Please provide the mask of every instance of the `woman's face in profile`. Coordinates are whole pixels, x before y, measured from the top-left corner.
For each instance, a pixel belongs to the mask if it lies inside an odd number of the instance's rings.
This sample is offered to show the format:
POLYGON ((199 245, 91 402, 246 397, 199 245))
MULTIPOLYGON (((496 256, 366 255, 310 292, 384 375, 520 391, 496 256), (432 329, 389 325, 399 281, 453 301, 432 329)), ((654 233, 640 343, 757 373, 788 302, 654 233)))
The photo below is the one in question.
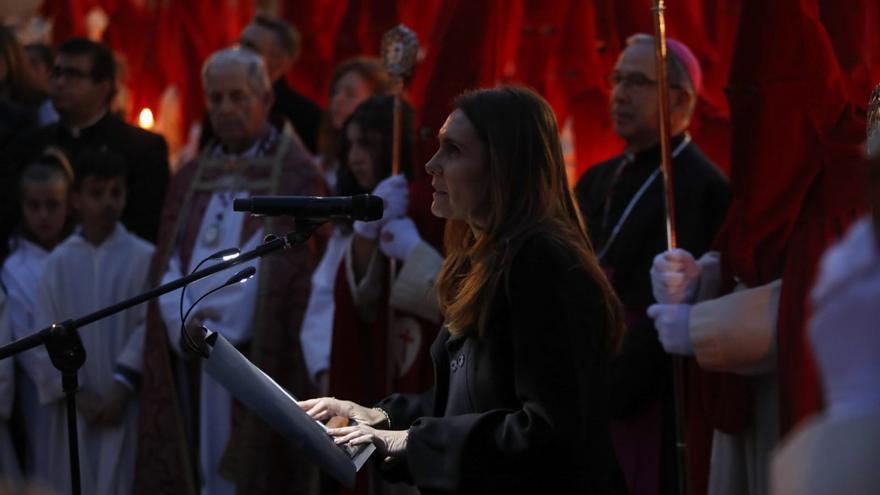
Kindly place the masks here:
POLYGON ((372 190, 377 183, 371 147, 363 130, 359 124, 352 122, 345 127, 346 139, 349 143, 348 156, 348 166, 352 174, 360 187, 368 191, 372 190))
POLYGON ((432 176, 432 186, 435 190, 431 207, 432 214, 441 218, 461 220, 478 227, 479 219, 476 215, 486 195, 485 172, 486 148, 469 119, 461 110, 455 110, 450 114, 439 133, 439 149, 425 166, 428 174, 432 176))

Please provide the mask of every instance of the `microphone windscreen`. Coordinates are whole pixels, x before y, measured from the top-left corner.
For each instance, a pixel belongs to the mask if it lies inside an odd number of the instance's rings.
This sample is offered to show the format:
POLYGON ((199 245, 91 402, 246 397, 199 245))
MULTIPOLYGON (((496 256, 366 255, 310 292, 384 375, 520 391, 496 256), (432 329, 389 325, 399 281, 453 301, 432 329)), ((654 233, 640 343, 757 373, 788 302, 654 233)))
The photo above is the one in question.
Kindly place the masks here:
POLYGON ((377 196, 365 194, 352 196, 352 220, 374 221, 382 218, 384 210, 384 202, 382 198, 377 196))
POLYGON ((234 198, 233 201, 233 211, 240 212, 248 212, 252 210, 252 202, 251 198, 234 198))

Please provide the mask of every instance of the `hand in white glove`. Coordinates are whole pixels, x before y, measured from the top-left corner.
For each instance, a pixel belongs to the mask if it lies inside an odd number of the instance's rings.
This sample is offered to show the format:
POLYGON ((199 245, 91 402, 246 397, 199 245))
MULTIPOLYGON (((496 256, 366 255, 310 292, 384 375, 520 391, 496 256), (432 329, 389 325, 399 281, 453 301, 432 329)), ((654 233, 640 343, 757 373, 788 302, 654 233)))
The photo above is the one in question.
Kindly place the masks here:
POLYGON ((822 257, 812 294, 814 314, 825 298, 834 296, 842 291, 847 285, 860 278, 880 261, 880 253, 877 249, 873 223, 869 217, 865 217, 852 225, 842 240, 828 249, 822 257))
POLYGON ((383 226, 379 237, 380 243, 380 251, 390 258, 397 259, 402 261, 407 259, 415 247, 421 242, 421 238, 413 221, 408 217, 404 217, 398 219, 390 220, 383 226))
POLYGON ((880 406, 880 334, 877 330, 877 323, 880 318, 880 253, 878 252, 871 218, 867 217, 852 225, 842 241, 823 254, 816 283, 812 291, 812 316, 809 325, 809 336, 821 377, 826 407, 824 412, 830 416, 845 416, 864 415, 880 406))
POLYGON ((374 189, 371 194, 382 198, 384 204, 383 215, 380 220, 368 222, 359 221, 355 221, 353 226, 354 230, 358 235, 371 240, 375 240, 378 236, 382 226, 390 220, 399 218, 405 215, 408 208, 408 198, 409 186, 404 175, 395 175, 382 180, 374 189))
POLYGON ((658 338, 666 352, 670 354, 689 356, 694 354, 689 331, 689 324, 691 305, 681 304, 654 304, 649 307, 647 311, 648 316, 654 319, 654 324, 658 334, 658 338))
POLYGON ((700 267, 690 253, 682 249, 677 248, 658 254, 654 259, 650 274, 652 282, 652 292, 657 302, 663 304, 676 304, 693 302, 696 292, 700 275, 700 267))

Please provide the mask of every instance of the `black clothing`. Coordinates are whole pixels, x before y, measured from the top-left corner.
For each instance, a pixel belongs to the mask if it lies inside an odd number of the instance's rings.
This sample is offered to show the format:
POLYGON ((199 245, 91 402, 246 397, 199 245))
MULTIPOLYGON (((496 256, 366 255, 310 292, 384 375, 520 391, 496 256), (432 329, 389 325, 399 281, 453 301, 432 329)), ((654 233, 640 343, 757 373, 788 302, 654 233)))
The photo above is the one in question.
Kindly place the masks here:
MULTIPOLYGON (((17 170, 10 161, 3 159, 0 165, 0 205, 0 264, 9 253, 8 243, 14 229, 17 225, 20 216, 18 200, 18 181, 17 170)), ((7 154, 9 148, 23 134, 29 131, 36 124, 36 113, 26 107, 4 98, 0 98, 0 156, 7 154)))
POLYGON ((27 162, 39 156, 47 146, 57 146, 67 153, 76 175, 79 169, 78 155, 88 149, 106 149, 121 156, 125 162, 127 173, 127 198, 121 221, 128 229, 138 236, 151 242, 155 242, 160 218, 160 214, 169 178, 168 150, 164 137, 127 124, 115 115, 108 113, 92 126, 82 129, 76 137, 60 122, 45 126, 23 137, 19 146, 10 146, 12 163, 20 170, 27 162))
POLYGON ((36 112, 29 108, 4 98, 0 98, 0 150, 5 149, 16 137, 33 128, 37 124, 36 112))
POLYGON ((318 138, 322 117, 322 111, 315 103, 291 89, 282 77, 273 85, 274 103, 271 110, 272 114, 283 116, 291 123, 310 153, 317 154, 318 138))
MULTIPOLYGON (((659 173, 637 203, 621 227, 618 235, 600 261, 626 309, 627 329, 622 352, 611 361, 610 376, 612 384, 610 406, 613 418, 625 418, 641 413, 659 400, 663 400, 665 438, 661 463, 675 462, 671 456, 673 424, 671 385, 671 361, 660 344, 652 320, 645 313, 648 306, 654 303, 649 272, 655 256, 667 249, 663 178, 659 173)), ((672 139, 671 148, 683 147, 673 162, 677 241, 679 246, 697 258, 708 250, 724 217, 729 198, 729 187, 725 177, 694 143, 683 145, 684 134, 672 139)), ((629 158, 621 155, 588 169, 576 185, 576 193, 594 248, 601 253, 623 213, 638 190, 661 164, 659 146, 629 158)), ((675 472, 674 465, 661 468, 661 478, 675 472)), ((664 479, 662 493, 671 488, 672 479, 664 479)))
POLYGON ((598 286, 569 252, 539 233, 533 235, 514 256, 509 275, 496 295, 487 330, 482 338, 471 332, 463 337, 453 337, 443 329, 430 349, 435 371, 435 389, 423 395, 392 395, 379 405, 389 413, 393 429, 410 428, 403 470, 408 478, 425 494, 568 493, 609 495, 626 492, 610 441, 606 411, 606 369, 608 357, 604 324, 604 303, 598 286))
MULTIPOLYGON (((649 272, 655 256, 667 249, 663 182, 661 173, 654 181, 632 210, 619 235, 600 262, 609 273, 613 286, 627 309, 635 308, 629 319, 638 316, 641 321, 629 328, 622 355, 615 360, 618 373, 613 373, 614 387, 612 405, 615 417, 623 417, 640 409, 659 396, 668 373, 660 372, 668 359, 657 339, 652 320, 645 315, 644 309, 654 303, 649 272)), ((729 187, 725 178, 694 143, 689 143, 673 161, 677 239, 678 245, 697 258, 707 251, 723 219, 729 198, 729 187)), ((576 192, 595 250, 601 252, 621 214, 639 188, 660 163, 659 147, 636 154, 634 161, 625 166, 611 192, 610 209, 605 222, 605 204, 616 172, 625 157, 619 156, 590 168, 577 183, 576 192)), ((683 135, 679 135, 672 141, 672 148, 680 145, 683 135)))

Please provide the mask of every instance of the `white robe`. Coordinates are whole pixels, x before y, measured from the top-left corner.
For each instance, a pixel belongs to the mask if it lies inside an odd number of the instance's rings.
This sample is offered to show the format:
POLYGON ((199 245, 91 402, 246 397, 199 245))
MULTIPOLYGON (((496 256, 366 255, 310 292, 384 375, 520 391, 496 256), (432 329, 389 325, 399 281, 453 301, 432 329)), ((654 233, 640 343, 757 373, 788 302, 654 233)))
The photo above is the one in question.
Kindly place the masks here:
MULTIPOLYGON (((203 480, 202 493, 213 495, 235 495, 235 485, 218 475, 219 466, 231 432, 231 395, 207 374, 202 371, 200 387, 199 446, 200 467, 203 480)), ((190 273, 199 261, 224 248, 237 247, 244 252, 259 246, 263 236, 261 228, 241 247, 240 240, 246 215, 231 212, 231 198, 245 198, 249 193, 225 191, 213 194, 204 214, 186 273, 190 273), (218 241, 207 247, 203 241, 206 231, 216 219, 218 214, 222 214, 223 224, 218 241)), ((224 288, 202 300, 189 316, 189 319, 200 310, 214 310, 220 315, 219 319, 206 319, 203 324, 210 329, 218 332, 235 345, 249 341, 258 285, 258 273, 251 280, 224 288)), ((212 289, 219 286, 234 274, 248 266, 257 267, 258 260, 253 260, 218 273, 189 285, 185 291, 184 312, 200 297, 212 289)), ((178 353, 181 325, 179 308, 180 290, 160 296, 160 310, 168 332, 171 345, 178 353)), ((169 265, 163 278, 163 284, 183 276, 179 254, 175 252, 169 261, 169 265)), ((204 264, 202 268, 210 266, 210 262, 204 264)))
POLYGON ((877 323, 880 318, 880 258, 873 221, 869 215, 852 225, 844 238, 823 254, 811 296, 812 313, 808 333, 821 380, 825 406, 822 412, 791 431, 775 452, 772 468, 772 494, 777 495, 865 495, 878 493, 880 457, 880 330, 877 323))
POLYGON ((330 356, 335 305, 334 296, 335 282, 339 268, 351 238, 351 234, 342 232, 339 228, 335 227, 329 240, 321 260, 311 277, 311 291, 307 308, 301 328, 300 337, 302 348, 309 375, 313 382, 317 384, 316 378, 320 373, 328 371, 330 363, 330 356))
MULTIPOLYGON (((38 245, 19 237, 15 242, 16 247, 4 263, 0 277, 7 290, 8 303, 7 308, 12 339, 18 339, 26 336, 37 329, 34 319, 34 311, 36 304, 37 285, 43 272, 44 262, 49 252, 38 245)), ((36 351, 30 350, 15 356, 16 369, 15 386, 18 393, 27 441, 22 461, 28 477, 38 481, 48 481, 51 469, 48 458, 48 416, 46 408, 39 403, 36 387, 32 378, 36 372, 34 367, 38 365, 36 359, 36 351)))
MULTIPOLYGON (((8 481, 18 481, 21 477, 21 471, 19 462, 13 446, 7 423, 10 415, 14 396, 14 363, 13 359, 8 358, 0 361, 0 477, 8 481)), ((4 292, 0 289, 0 345, 4 345, 12 341, 8 315, 9 303, 4 292)))
POLYGON ((731 372, 748 377, 754 394, 752 417, 748 428, 736 435, 730 435, 718 430, 714 430, 707 494, 712 495, 766 495, 769 489, 769 463, 772 450, 779 440, 778 411, 778 383, 775 366, 777 354, 776 341, 776 327, 782 281, 778 280, 761 286, 749 288, 740 283, 730 294, 720 295, 721 281, 720 256, 715 252, 709 252, 700 259, 701 271, 698 298, 699 302, 692 307, 689 328, 696 359, 702 368, 714 371, 731 372))
MULTIPOLYGON (((55 249, 45 261, 44 271, 38 286, 35 319, 38 329, 71 318, 77 318, 145 291, 149 266, 154 250, 152 245, 128 232, 120 223, 113 232, 100 246, 93 246, 79 234, 74 234, 55 249)), ((99 495, 131 493, 137 435, 138 400, 134 399, 128 402, 119 425, 107 427, 90 426, 82 416, 78 417, 78 431, 82 492, 99 495)), ((119 367, 138 372, 142 370, 144 327, 146 304, 141 305, 83 327, 79 332, 88 357, 78 376, 80 388, 104 397, 110 391, 119 367)), ((49 425, 47 433, 50 449, 51 487, 63 494, 70 491, 66 410, 60 374, 52 365, 44 349, 39 348, 38 357, 41 361, 35 377, 41 403, 48 407, 49 425)))

